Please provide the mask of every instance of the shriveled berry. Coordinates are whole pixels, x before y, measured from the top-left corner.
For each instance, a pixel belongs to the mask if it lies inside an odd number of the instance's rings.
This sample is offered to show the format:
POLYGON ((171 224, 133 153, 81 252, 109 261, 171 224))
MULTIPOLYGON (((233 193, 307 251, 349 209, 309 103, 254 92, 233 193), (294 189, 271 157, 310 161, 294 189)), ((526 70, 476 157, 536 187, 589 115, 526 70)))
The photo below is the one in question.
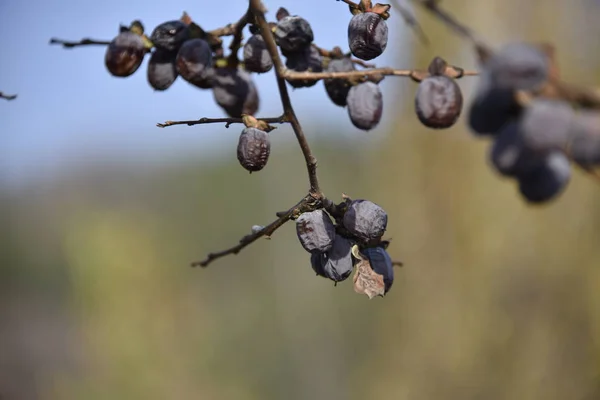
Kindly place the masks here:
POLYGON ((378 14, 371 12, 367 12, 354 15, 350 21, 348 28, 348 41, 351 52, 354 56, 363 60, 371 60, 381 55, 384 51, 387 45, 388 37, 388 28, 385 20, 378 14))
POLYGON ((178 76, 176 64, 176 59, 177 53, 173 52, 167 52, 157 48, 152 54, 148 64, 147 73, 147 79, 152 88, 158 91, 163 91, 169 88, 175 81, 178 76))
POLYGON ((394 272, 392 259, 383 247, 376 247, 372 248, 366 248, 361 251, 366 256, 370 263, 372 269, 378 274, 383 276, 385 287, 385 293, 389 292, 394 280, 394 272))
POLYGON ((533 170, 525 174, 518 176, 520 194, 530 203, 541 203, 549 201, 559 195, 566 187, 570 181, 571 175, 571 168, 568 158, 562 152, 556 151, 548 153, 543 163, 533 170))
POLYGON ((251 172, 261 171, 267 163, 270 153, 270 139, 268 133, 255 128, 245 128, 240 135, 237 150, 237 157, 242 167, 251 172))
POLYGON ((568 149, 569 153, 573 160, 583 166, 589 167, 600 165, 600 115, 597 111, 581 110, 574 116, 571 132, 571 138, 568 149))
POLYGON ((316 252, 321 253, 328 251, 333 245, 334 240, 336 236, 335 228, 330 218, 326 212, 322 210, 315 210, 315 211, 304 213, 296 220, 296 227, 297 235, 303 248, 310 253, 316 252))
POLYGON ((561 101, 544 99, 538 99, 531 102, 523 111, 519 119, 519 129, 525 146, 536 152, 543 153, 553 150, 565 150, 571 131, 574 115, 574 111, 570 105, 561 101))
POLYGON ((252 72, 259 73, 264 73, 269 71, 273 68, 273 63, 263 38, 260 34, 253 34, 248 40, 244 46, 243 53, 245 69, 252 72))
POLYGON ((209 44, 205 40, 197 38, 186 41, 177 52, 176 65, 178 72, 184 80, 198 87, 203 88, 210 87, 209 77, 211 72, 213 59, 212 58, 212 51, 209 44))
POLYGON ((538 48, 530 44, 524 43, 509 43, 496 52, 486 63, 484 67, 489 72, 495 87, 513 90, 533 90, 539 88, 548 78, 550 66, 548 57, 538 48))
POLYGON ((249 73, 239 68, 216 68, 212 79, 213 83, 213 96, 218 105, 223 108, 228 115, 233 118, 240 118, 243 114, 254 115, 258 109, 259 105, 259 98, 257 89, 249 73))
POLYGON ((168 21, 161 24, 156 27, 151 34, 150 39, 156 48, 159 49, 170 52, 177 52, 184 42, 189 39, 189 30, 188 25, 178 20, 174 20, 172 21, 168 21))
POLYGON ((499 131, 492 145, 488 154, 489 160, 492 165, 501 175, 513 177, 517 175, 522 175, 538 167, 543 159, 543 156, 534 152, 525 145, 520 134, 518 121, 513 120, 504 125, 499 131))
POLYGON ((300 51, 310 46, 314 39, 314 35, 311 27, 307 20, 299 16, 286 16, 280 20, 279 20, 273 32, 274 38, 277 44, 286 56, 292 53, 300 51))
POLYGON ((383 97, 378 85, 372 82, 368 81, 354 86, 349 90, 347 98, 347 108, 350 119, 354 126, 363 130, 370 130, 376 127, 379 123, 381 119, 383 108, 383 97))
POLYGON ((339 282, 345 280, 351 275, 353 268, 353 261, 351 253, 352 244, 347 238, 337 235, 330 250, 325 253, 313 253, 311 256, 311 264, 314 270, 318 275, 326 277, 335 282, 339 282))
MULTIPOLYGON (((326 79, 323 81, 327 93, 332 102, 338 106, 345 107, 347 103, 347 97, 351 87, 351 84, 345 79, 326 79)), ((327 68, 327 72, 348 72, 356 70, 354 64, 348 56, 340 59, 331 59, 327 68)))
POLYGON ((461 113, 463 101, 461 90, 454 80, 448 77, 440 75, 426 77, 418 86, 415 98, 415 108, 418 118, 423 125, 435 129, 442 129, 451 127, 457 120, 461 113))
MULTIPOLYGON (((319 52, 313 45, 303 50, 290 54, 286 60, 286 67, 291 70, 298 72, 322 72, 322 57, 319 52)), ((313 86, 318 82, 315 80, 288 80, 291 86, 296 88, 313 86)))
POLYGON ((343 217, 343 225, 352 235, 365 242, 369 242, 376 239, 380 239, 386 230, 388 217, 386 212, 378 205, 368 200, 353 200, 349 205, 343 217))
POLYGON ((512 118, 518 115, 520 111, 520 107, 515 100, 514 93, 512 90, 495 86, 489 72, 483 70, 479 78, 477 88, 473 99, 469 107, 468 114, 468 123, 470 127, 475 133, 483 135, 494 135, 512 118))
POLYGON ((105 55, 105 65, 110 74, 116 77, 128 77, 137 71, 143 60, 146 52, 145 46, 141 36, 132 32, 124 31, 113 39, 107 48, 105 55))

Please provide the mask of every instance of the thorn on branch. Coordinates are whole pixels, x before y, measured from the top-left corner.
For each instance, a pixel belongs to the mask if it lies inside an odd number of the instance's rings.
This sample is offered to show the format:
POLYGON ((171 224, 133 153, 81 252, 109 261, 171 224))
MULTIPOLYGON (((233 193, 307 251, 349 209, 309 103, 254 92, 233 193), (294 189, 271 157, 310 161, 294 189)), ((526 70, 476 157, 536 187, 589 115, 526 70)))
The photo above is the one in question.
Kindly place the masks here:
POLYGON ((98 40, 86 38, 82 39, 79 41, 67 41, 60 39, 55 38, 51 38, 49 44, 56 44, 61 45, 65 48, 72 48, 80 46, 95 45, 100 45, 105 46, 109 45, 112 41, 98 40))
POLYGON ((5 94, 2 92, 0 92, 0 98, 2 98, 6 100, 13 100, 17 98, 17 95, 11 95, 5 94))

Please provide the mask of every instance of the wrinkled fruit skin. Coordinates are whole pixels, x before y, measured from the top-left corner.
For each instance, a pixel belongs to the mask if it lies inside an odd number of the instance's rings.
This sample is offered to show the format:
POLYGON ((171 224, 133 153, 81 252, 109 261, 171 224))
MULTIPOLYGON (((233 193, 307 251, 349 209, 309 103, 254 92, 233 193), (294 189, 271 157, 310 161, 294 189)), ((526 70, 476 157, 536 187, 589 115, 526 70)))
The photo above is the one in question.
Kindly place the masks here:
POLYGON ((229 68, 218 68, 214 70, 213 83, 213 96, 218 105, 223 108, 228 115, 233 118, 241 118, 242 114, 254 115, 258 109, 259 105, 259 98, 257 89, 250 75, 241 69, 229 68))
POLYGON ((150 37, 150 39, 156 48, 159 49, 170 52, 176 52, 189 37, 189 30, 187 25, 178 20, 174 20, 163 23, 157 26, 153 31, 150 37))
POLYGON ((571 175, 571 170, 568 158, 561 152, 556 151, 548 154, 539 166, 525 174, 518 176, 519 188, 521 195, 530 203, 544 203, 558 196, 566 187, 570 181, 571 175))
POLYGON ((600 113, 594 111, 582 110, 577 113, 574 118, 571 130, 571 139, 569 148, 569 152, 574 161, 584 166, 589 167, 600 165, 600 113))
MULTIPOLYGON (((347 97, 351 87, 351 85, 346 79, 326 79, 324 82, 325 89, 329 97, 334 104, 344 108, 347 103, 347 97)), ((354 64, 350 58, 345 57, 340 59, 332 59, 327 68, 327 72, 348 72, 356 70, 354 64)))
POLYGON ((275 40, 277 44, 285 55, 303 50, 309 46, 314 41, 314 35, 310 24, 304 19, 298 16, 286 16, 278 22, 273 33, 275 40))
POLYGON ((574 117, 574 111, 570 105, 561 101, 551 100, 537 99, 524 109, 519 119, 519 129, 525 146, 538 153, 546 153, 553 150, 565 150, 568 142, 574 117))
POLYGON ((541 50, 529 44, 523 43, 511 43, 504 46, 491 57, 486 63, 484 67, 490 74, 493 86, 501 89, 518 90, 533 90, 538 88, 547 80, 549 73, 549 59, 541 50))
POLYGON ((200 88, 206 88, 211 86, 210 75, 212 72, 212 52, 209 44, 204 39, 192 39, 185 42, 178 51, 176 59, 176 65, 178 73, 186 81, 200 88))
POLYGON ((313 253, 311 256, 311 264, 313 269, 317 275, 325 277, 335 282, 340 282, 345 280, 351 275, 353 268, 353 261, 351 253, 352 243, 347 239, 341 236, 336 236, 332 247, 327 253, 313 253))
POLYGON ((421 81, 418 87, 415 98, 415 108, 418 118, 422 124, 430 128, 437 129, 442 129, 451 127, 458 119, 461 113, 463 102, 461 90, 454 80, 445 76, 430 76, 421 81))
POLYGON ((370 263, 372 269, 378 274, 382 275, 384 280, 385 288, 385 294, 389 291, 393 283, 394 279, 394 274, 393 263, 391 258, 385 249, 381 247, 376 247, 374 248, 366 248, 361 251, 368 259, 370 263))
POLYGON ((354 126, 362 130, 370 130, 376 127, 379 123, 381 119, 383 108, 383 97, 378 85, 372 82, 367 81, 352 87, 349 91, 347 98, 347 108, 350 119, 354 126))
POLYGON ((351 234, 366 243, 371 241, 380 239, 386 230, 388 215, 381 207, 374 203, 366 200, 353 200, 345 213, 343 219, 343 225, 351 234))
POLYGON ((469 108, 467 117, 469 126, 474 133, 481 135, 494 135, 512 118, 518 115, 520 111, 520 107, 515 100, 513 91, 505 88, 503 89, 494 86, 490 73, 484 70, 480 75, 474 97, 469 108))
POLYGON ((270 141, 268 133, 255 128, 245 128, 240 135, 237 150, 237 157, 242 167, 251 172, 261 171, 266 165, 270 154, 270 141))
POLYGON ((175 81, 178 75, 176 65, 176 53, 163 51, 159 49, 154 50, 148 64, 147 75, 147 79, 151 87, 158 91, 163 91, 168 89, 175 81))
POLYGON ((253 34, 244 46, 243 53, 244 64, 247 71, 258 73, 264 73, 269 71, 273 68, 273 63, 263 38, 260 34, 253 34))
MULTIPOLYGON (((286 58, 286 67, 291 70, 298 72, 322 72, 322 58, 318 50, 313 45, 304 50, 291 54, 286 58)), ((316 80, 288 80, 288 83, 295 88, 314 86, 317 82, 316 80)))
POLYGON ((384 51, 387 45, 388 37, 388 28, 385 20, 377 14, 369 12, 354 15, 349 24, 348 29, 348 41, 350 49, 353 55, 358 58, 366 61, 371 60, 381 55, 384 51))
POLYGON ((317 210, 311 212, 303 213, 296 221, 296 227, 297 235, 303 248, 310 253, 324 253, 332 248, 336 235, 335 228, 330 218, 324 210, 317 210))
POLYGON ((113 39, 107 48, 105 55, 105 65, 110 74, 116 77, 128 77, 137 71, 143 60, 146 52, 143 40, 140 35, 130 32, 123 32, 113 39))

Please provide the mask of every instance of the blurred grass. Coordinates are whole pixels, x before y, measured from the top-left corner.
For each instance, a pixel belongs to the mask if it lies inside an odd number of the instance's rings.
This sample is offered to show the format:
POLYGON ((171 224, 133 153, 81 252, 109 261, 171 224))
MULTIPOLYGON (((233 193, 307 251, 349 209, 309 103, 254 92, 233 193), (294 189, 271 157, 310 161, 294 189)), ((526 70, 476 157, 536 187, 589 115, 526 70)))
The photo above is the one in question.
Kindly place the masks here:
MULTIPOLYGON (((272 155, 266 170, 248 176, 232 156, 211 167, 193 161, 146 170, 104 165, 75 170, 58 180, 0 197, 0 219, 7 229, 0 230, 0 347, 0 398, 62 399, 153 399, 176 398, 229 399, 349 399, 372 398, 415 399, 600 399, 600 187, 577 171, 568 189, 555 203, 541 207, 526 206, 519 198, 514 184, 497 176, 486 164, 487 142, 469 136, 462 120, 449 131, 428 131, 418 124, 410 103, 395 109, 390 97, 384 112, 399 115, 386 140, 369 148, 354 142, 314 141, 324 192, 336 201, 343 191, 355 198, 369 198, 388 210, 392 256, 405 262, 388 297, 371 301, 354 293, 348 280, 334 288, 329 281, 313 276, 307 253, 297 244, 293 223, 236 255, 218 261, 205 270, 188 268, 189 262, 210 252, 232 245, 254 225, 266 223, 305 195, 306 179, 300 152, 283 144, 277 135, 290 134, 288 127, 275 130, 272 155)), ((572 42, 573 21, 590 20, 592 12, 583 3, 494 1, 476 2, 446 1, 453 11, 495 41, 548 38, 560 46, 559 58, 565 77, 582 84, 599 80, 594 40, 572 42)), ((424 66, 437 54, 465 67, 476 65, 467 47, 431 18, 420 14, 433 47, 414 49, 415 64, 424 66)), ((410 99, 416 86, 404 81, 395 95, 410 99)), ((474 80, 461 82, 467 100, 474 80)), ((307 132, 320 129, 308 123, 307 132)))

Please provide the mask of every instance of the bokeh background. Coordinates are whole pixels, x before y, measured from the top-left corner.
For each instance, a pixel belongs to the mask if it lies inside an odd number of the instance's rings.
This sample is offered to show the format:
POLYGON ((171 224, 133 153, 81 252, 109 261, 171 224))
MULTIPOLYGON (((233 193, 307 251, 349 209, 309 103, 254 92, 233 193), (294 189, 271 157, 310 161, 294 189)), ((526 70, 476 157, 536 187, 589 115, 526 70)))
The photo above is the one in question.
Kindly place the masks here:
MULTIPOLYGON (((112 78, 104 68, 102 46, 68 50, 48 45, 49 37, 111 39, 119 26, 139 17, 149 29, 186 11, 207 30, 236 21, 248 5, 246 1, 96 2, 78 0, 25 2, 0 1, 0 91, 20 95, 14 102, 0 101, 0 399, 457 399, 558 399, 587 400, 600 399, 600 186, 576 170, 570 186, 558 200, 540 208, 522 202, 513 183, 497 176, 486 164, 487 141, 471 136, 462 120, 449 131, 427 131, 417 122, 412 104, 416 85, 405 78, 388 78, 382 83, 385 105, 383 122, 368 134, 352 127, 345 110, 329 103, 321 82, 312 88, 292 91, 292 99, 319 161, 319 174, 326 194, 337 201, 343 193, 377 202, 389 212, 390 255, 405 262, 388 297, 370 300, 353 292, 351 280, 338 285, 313 275, 307 254, 298 244, 292 223, 237 255, 217 261, 207 269, 191 269, 188 262, 233 244, 255 224, 264 224, 301 198, 307 190, 306 171, 289 126, 272 132, 272 154, 266 170, 250 175, 238 165, 235 155, 239 126, 154 127, 158 121, 224 116, 208 91, 200 91, 179 79, 167 92, 155 92, 147 85, 144 66, 129 79, 112 78)), ((590 86, 600 81, 599 2, 590 0, 445 0, 445 6, 496 45, 515 40, 548 41, 559 47, 558 58, 565 80, 590 86)), ((466 68, 478 67, 469 46, 418 8, 416 14, 433 44, 425 48, 392 9, 388 50, 375 62, 380 66, 425 68, 436 54, 466 68)), ((272 18, 279 5, 310 20, 320 47, 347 46, 346 31, 350 17, 341 1, 265 1, 272 18)), ((255 77, 261 96, 260 116, 279 116, 280 107, 272 73, 255 77)), ((477 78, 464 78, 459 82, 468 100, 477 78)))

